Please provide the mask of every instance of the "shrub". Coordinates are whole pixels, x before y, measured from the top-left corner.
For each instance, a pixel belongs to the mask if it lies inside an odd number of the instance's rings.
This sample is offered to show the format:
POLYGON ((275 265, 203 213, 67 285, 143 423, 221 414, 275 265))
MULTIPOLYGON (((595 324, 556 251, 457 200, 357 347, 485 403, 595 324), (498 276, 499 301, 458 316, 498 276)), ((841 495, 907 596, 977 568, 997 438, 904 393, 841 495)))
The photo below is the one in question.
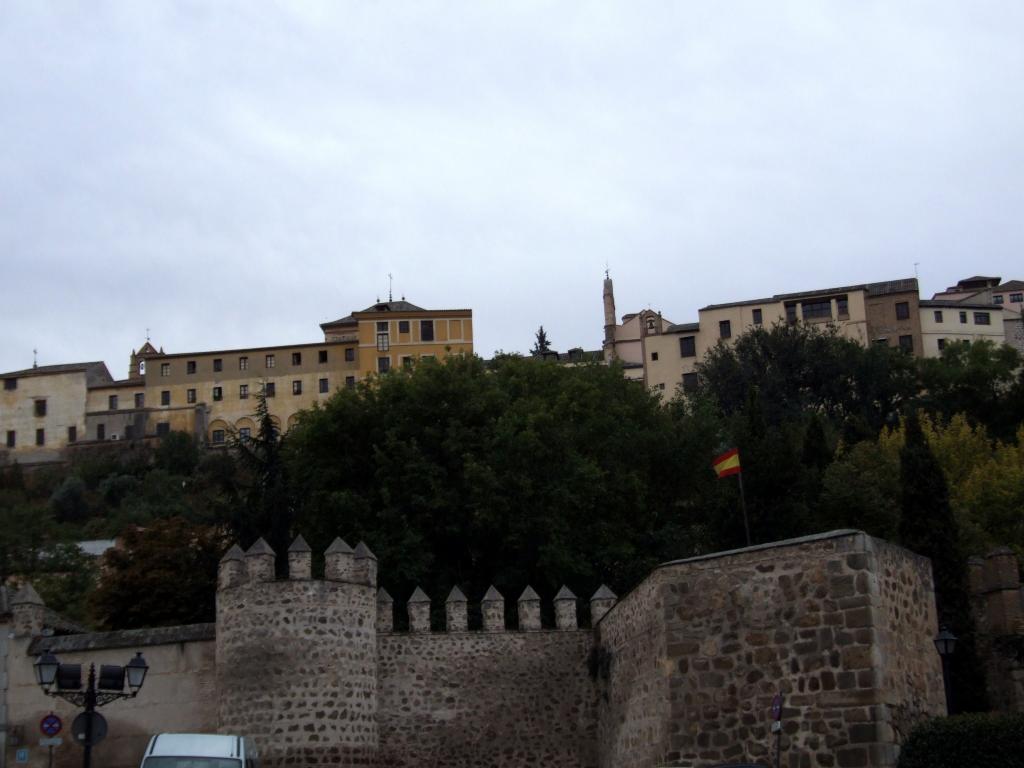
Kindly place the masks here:
POLYGON ((969 714, 930 720, 914 729, 903 746, 898 763, 899 768, 1021 768, 1024 764, 1024 714, 969 714))

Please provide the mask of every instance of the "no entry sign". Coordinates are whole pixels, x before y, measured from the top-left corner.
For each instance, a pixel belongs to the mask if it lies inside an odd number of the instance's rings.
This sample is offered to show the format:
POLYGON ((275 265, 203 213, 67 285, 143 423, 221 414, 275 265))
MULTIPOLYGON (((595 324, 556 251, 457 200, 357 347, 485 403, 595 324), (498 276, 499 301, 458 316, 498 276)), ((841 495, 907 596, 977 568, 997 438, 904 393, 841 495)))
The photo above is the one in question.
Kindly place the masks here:
POLYGON ((50 713, 41 719, 40 724, 40 730, 43 735, 51 737, 55 736, 61 732, 63 724, 61 719, 57 715, 50 713))

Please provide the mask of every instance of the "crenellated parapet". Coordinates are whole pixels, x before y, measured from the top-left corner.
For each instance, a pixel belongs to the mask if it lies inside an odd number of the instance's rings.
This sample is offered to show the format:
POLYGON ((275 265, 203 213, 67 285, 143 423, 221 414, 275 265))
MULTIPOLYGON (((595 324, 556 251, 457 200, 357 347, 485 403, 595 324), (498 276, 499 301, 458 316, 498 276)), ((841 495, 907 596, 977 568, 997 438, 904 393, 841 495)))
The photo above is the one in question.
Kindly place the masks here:
MULTIPOLYGON (((505 598, 492 584, 480 600, 483 633, 499 633, 511 630, 506 624, 505 598)), ((531 586, 526 586, 517 602, 517 629, 522 632, 534 632, 543 630, 541 615, 542 599, 531 586)), ((405 603, 410 634, 431 632, 431 599, 422 588, 417 587, 405 603)), ((455 585, 445 600, 445 632, 468 632, 468 599, 459 587, 455 585)), ((577 597, 564 585, 553 599, 556 630, 580 630, 577 615, 577 597)), ((394 632, 394 601, 386 591, 382 589, 377 594, 377 631, 383 633, 394 632)), ((617 598, 606 585, 601 585, 590 601, 592 623, 596 624, 617 602, 617 598)))
MULTIPOLYGON (((276 582, 275 570, 277 555, 264 539, 260 538, 245 552, 237 545, 233 545, 221 559, 218 576, 218 591, 229 590, 244 584, 276 582)), ((360 542, 354 550, 341 539, 337 538, 324 553, 325 570, 324 581, 345 582, 375 587, 377 582, 377 558, 365 543, 360 542)), ((313 551, 301 534, 294 541, 286 554, 289 566, 289 580, 312 580, 313 551)))

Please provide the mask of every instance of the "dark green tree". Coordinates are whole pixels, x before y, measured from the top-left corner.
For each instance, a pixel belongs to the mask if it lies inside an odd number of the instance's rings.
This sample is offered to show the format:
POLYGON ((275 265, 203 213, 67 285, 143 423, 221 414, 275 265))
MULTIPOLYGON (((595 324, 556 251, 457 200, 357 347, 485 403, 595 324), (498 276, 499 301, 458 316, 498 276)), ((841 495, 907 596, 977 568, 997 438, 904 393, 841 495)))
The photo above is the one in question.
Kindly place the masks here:
POLYGON ((550 351, 550 344, 547 335, 543 326, 541 325, 535 335, 535 342, 531 351, 532 354, 537 355, 550 351))
POLYGON ((186 432, 174 431, 166 435, 161 439, 154 456, 156 466, 173 475, 187 476, 193 473, 199 461, 199 450, 194 438, 186 432))
POLYGON ((984 673, 977 657, 974 620, 970 608, 965 553, 961 551, 958 524, 950 506, 948 489, 942 470, 928 445, 915 412, 906 418, 905 443, 900 453, 901 514, 899 525, 900 542, 910 550, 931 559, 935 588, 935 598, 940 624, 948 626, 959 638, 952 666, 955 711, 984 711, 987 707, 984 673))

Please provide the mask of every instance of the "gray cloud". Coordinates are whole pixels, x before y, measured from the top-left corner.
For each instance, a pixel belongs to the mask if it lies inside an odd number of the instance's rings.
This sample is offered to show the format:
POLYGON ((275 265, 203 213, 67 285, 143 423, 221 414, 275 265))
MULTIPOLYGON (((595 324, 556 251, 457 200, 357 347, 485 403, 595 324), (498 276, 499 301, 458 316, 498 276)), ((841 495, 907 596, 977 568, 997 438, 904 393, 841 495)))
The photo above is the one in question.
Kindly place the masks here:
POLYGON ((703 304, 828 285, 908 276, 918 261, 925 293, 977 272, 1022 278, 1024 130, 1024 7, 1014 2, 713 3, 378 3, 36 3, 25 0, 0 5, 0 252, 3 263, 0 369, 26 366, 36 345, 43 363, 100 358, 123 376, 128 353, 152 327, 154 341, 173 351, 315 340, 320 322, 365 306, 387 290, 387 272, 395 273, 395 292, 428 307, 470 306, 475 310, 477 351, 525 350, 542 322, 558 348, 600 344, 602 271, 611 263, 620 313, 651 305, 677 321, 693 320, 703 304))

